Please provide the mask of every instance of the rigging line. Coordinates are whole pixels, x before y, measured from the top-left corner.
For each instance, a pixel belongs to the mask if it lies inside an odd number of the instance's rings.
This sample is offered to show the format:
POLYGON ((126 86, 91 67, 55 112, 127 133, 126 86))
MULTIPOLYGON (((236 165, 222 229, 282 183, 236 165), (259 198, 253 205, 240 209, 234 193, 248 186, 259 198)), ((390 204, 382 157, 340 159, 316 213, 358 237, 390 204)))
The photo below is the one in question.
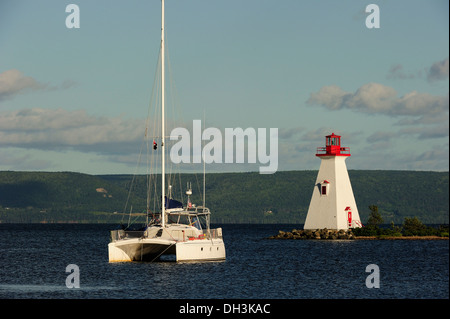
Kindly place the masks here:
MULTIPOLYGON (((166 46, 168 70, 170 101, 171 101, 172 121, 171 125, 183 126, 183 111, 180 105, 178 96, 178 92, 176 88, 176 84, 173 75, 173 69, 171 63, 169 49, 169 44, 166 38, 166 46)), ((181 169, 179 164, 174 165, 173 161, 170 170, 170 175, 177 175, 180 180, 180 187, 178 191, 180 195, 178 198, 184 203, 183 189, 181 186, 181 169)), ((171 180, 175 183, 176 176, 171 180)), ((173 188, 172 193, 174 194, 173 188)))
MULTIPOLYGON (((167 40, 165 40, 165 46, 168 69, 169 87, 166 87, 166 93, 168 90, 170 98, 170 104, 170 105, 172 109, 172 122, 170 123, 165 123, 170 125, 167 125, 168 130, 170 130, 170 126, 174 127, 174 120, 173 122, 174 115, 174 111, 173 92, 172 73, 170 65, 169 54, 168 50, 167 49, 167 40)), ((167 187, 166 192, 171 195, 173 193, 169 192, 168 193, 168 189, 172 184, 173 161, 169 161, 169 166, 167 171, 167 177, 168 183, 167 187)), ((166 144, 170 143, 166 139, 166 144)), ((166 103, 166 110, 167 108, 167 104, 169 104, 169 103, 166 103)), ((166 197, 169 198, 169 196, 166 197)), ((169 139, 170 140, 170 136, 169 139)))
POLYGON ((200 187, 199 181, 197 173, 194 173, 195 179, 196 179, 197 187, 198 194, 202 194, 200 187))
MULTIPOLYGON (((167 40, 166 38, 165 41, 165 45, 166 55, 168 67, 168 71, 169 85, 168 89, 171 103, 172 115, 172 122, 168 125, 174 127, 176 123, 175 114, 175 105, 174 96, 176 93, 175 87, 172 75, 172 70, 170 60, 170 55, 168 49, 168 45, 167 40)), ((174 171, 174 163, 170 161, 170 165, 168 171, 168 179, 169 183, 167 187, 173 186, 172 180, 172 176, 174 171)), ((173 193, 173 188, 172 190, 172 195, 173 193)), ((168 141, 165 142, 168 143, 168 141)), ((169 138, 170 140, 170 135, 169 138)), ((166 37, 167 38, 167 34, 166 37)))
POLYGON ((173 239, 171 240, 177 241, 168 230, 164 229, 162 230, 164 231, 173 239))
MULTIPOLYGON (((136 181, 136 177, 138 173, 142 157, 143 149, 145 143, 147 140, 147 146, 148 144, 148 137, 147 139, 148 132, 150 113, 151 108, 152 110, 152 103, 154 95, 156 83, 157 75, 158 66, 160 63, 160 59, 158 59, 154 78, 151 95, 147 114, 147 118, 145 124, 145 128, 144 137, 141 145, 139 154, 135 170, 135 172, 133 176, 127 196, 126 202, 125 204, 121 222, 122 222, 126 212, 131 195, 134 186, 136 181)), ((129 223, 128 226, 130 225, 129 223)))
MULTIPOLYGON (((146 123, 146 129, 148 128, 151 112, 151 110, 156 110, 157 108, 157 103, 152 104, 153 100, 155 96, 155 89, 159 88, 160 80, 159 70, 161 62, 161 52, 159 52, 158 59, 156 66, 153 84, 152 89, 149 106, 148 109, 146 123), (153 109, 152 107, 153 104, 153 109)), ((157 96, 156 94, 156 100, 157 98, 158 94, 157 96)), ((156 91, 157 92, 159 93, 159 91, 156 91)))
MULTIPOLYGON (((145 140, 145 138, 141 145, 140 151, 137 162, 135 170, 135 172, 133 175, 132 181, 131 181, 129 190, 128 191, 127 197, 122 217, 122 222, 127 209, 128 205, 131 195, 133 188, 135 185, 136 178, 140 165, 140 163, 142 155, 143 147, 145 140)), ((129 223, 128 226, 130 225, 129 223)))
POLYGON ((156 154, 153 154, 151 164, 151 172, 154 172, 150 175, 152 176, 152 183, 148 189, 148 193, 150 197, 151 196, 150 194, 152 191, 153 195, 153 212, 155 213, 161 209, 161 205, 160 207, 161 202, 158 198, 157 183, 157 179, 156 166, 158 165, 160 157, 160 149, 157 149, 156 154))
MULTIPOLYGON (((169 48, 169 44, 167 39, 167 35, 166 33, 165 46, 168 68, 168 76, 170 85, 169 87, 169 91, 171 99, 172 118, 174 119, 172 123, 173 125, 177 124, 180 126, 187 125, 183 121, 184 117, 183 110, 180 105, 175 82, 173 75, 172 67, 170 59, 169 48)), ((181 185, 181 170, 180 165, 175 165, 178 170, 178 174, 180 181, 180 189, 179 189, 181 201, 184 202, 184 194, 183 189, 181 185)), ((198 194, 202 194, 197 174, 194 173, 195 178, 196 178, 198 194)), ((173 162, 169 170, 170 174, 174 173, 173 162)), ((190 165, 194 166, 193 163, 190 165)))
POLYGON ((158 258, 165 252, 174 245, 177 244, 175 243, 177 242, 173 243, 169 246, 163 251, 150 261, 151 262, 152 262, 158 258))
MULTIPOLYGON (((156 169, 159 157, 159 151, 161 147, 157 148, 157 152, 153 152, 153 148, 148 147, 147 160, 147 196, 148 210, 150 207, 150 198, 153 198, 153 213, 155 213, 156 209, 157 197, 157 193, 156 188, 157 186, 156 169), (151 194, 153 185, 154 186, 153 195, 151 194), (148 162, 150 157, 150 163, 148 162)), ((161 103, 161 76, 160 72, 161 64, 161 46, 160 48, 159 54, 158 65, 155 74, 156 91, 157 93, 153 99, 154 99, 154 108, 151 109, 153 111, 150 115, 150 108, 149 109, 148 120, 153 114, 152 134, 152 138, 158 140, 159 135, 155 133, 160 131, 160 124, 158 121, 161 111, 159 106, 161 103)), ((146 140, 150 143, 150 137, 146 140)))
MULTIPOLYGON (((172 68, 170 58, 168 42, 166 38, 165 45, 168 68, 169 88, 169 90, 171 101, 173 119, 172 119, 174 126, 175 124, 179 125, 182 123, 183 115, 183 111, 181 107, 178 105, 180 105, 175 80, 174 80, 172 68), (179 115, 179 118, 176 118, 176 115, 179 115)), ((167 34, 166 37, 167 39, 167 34)))
POLYGON ((135 217, 130 223, 130 224, 134 224, 138 219, 138 218, 142 217, 142 214, 137 213, 135 217))
POLYGON ((182 203, 184 203, 184 194, 182 186, 181 175, 180 167, 178 164, 178 172, 179 186, 180 198, 182 203))
POLYGON ((133 207, 131 206, 133 205, 131 205, 129 217, 128 222, 128 226, 127 227, 131 226, 130 225, 130 221, 133 207))

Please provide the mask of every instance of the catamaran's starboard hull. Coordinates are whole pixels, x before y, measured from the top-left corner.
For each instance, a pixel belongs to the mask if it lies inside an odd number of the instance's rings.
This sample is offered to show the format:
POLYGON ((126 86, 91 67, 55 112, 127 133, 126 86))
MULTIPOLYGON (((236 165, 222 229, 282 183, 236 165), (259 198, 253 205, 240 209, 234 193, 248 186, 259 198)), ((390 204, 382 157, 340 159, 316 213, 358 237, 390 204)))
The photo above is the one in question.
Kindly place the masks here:
POLYGON ((181 242, 170 241, 158 239, 129 239, 109 243, 108 247, 109 257, 109 262, 153 261, 164 255, 176 255, 176 261, 204 261, 225 260, 225 246, 222 239, 216 239, 210 240, 206 239, 200 240, 193 240, 181 242))
POLYGON ((202 240, 196 240, 176 243, 176 261, 204 261, 225 260, 226 256, 225 251, 225 247, 224 243, 222 239, 213 239, 211 240, 206 239, 202 240))

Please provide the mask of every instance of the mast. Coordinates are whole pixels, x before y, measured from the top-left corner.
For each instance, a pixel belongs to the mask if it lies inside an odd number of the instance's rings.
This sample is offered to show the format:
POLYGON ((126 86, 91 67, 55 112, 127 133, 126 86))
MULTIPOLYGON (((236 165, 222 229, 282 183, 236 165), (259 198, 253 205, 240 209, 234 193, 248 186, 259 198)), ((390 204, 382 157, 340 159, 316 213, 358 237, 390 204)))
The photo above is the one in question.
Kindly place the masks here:
MULTIPOLYGON (((206 165, 204 149, 204 144, 203 146, 202 156, 203 164, 203 212, 207 211, 206 210, 206 196, 205 191, 206 187, 206 165)), ((207 233, 210 238, 212 243, 212 239, 210 231, 210 214, 207 214, 206 217, 206 221, 207 233)), ((203 122, 206 127, 205 111, 204 113, 204 118, 203 122)))
MULTIPOLYGON (((203 208, 205 208, 205 165, 206 163, 205 158, 204 147, 205 145, 203 143, 202 161, 203 159, 203 208)), ((203 121, 205 127, 206 126, 205 113, 204 111, 204 117, 203 121)), ((205 141, 202 142, 205 143, 205 141)))
POLYGON ((161 16, 162 16, 161 21, 161 88, 162 94, 161 92, 162 122, 162 137, 161 142, 162 164, 162 172, 161 170, 162 178, 162 210, 161 223, 162 227, 165 227, 165 142, 164 144, 165 136, 165 66, 164 31, 164 0, 161 0, 162 7, 161 16))

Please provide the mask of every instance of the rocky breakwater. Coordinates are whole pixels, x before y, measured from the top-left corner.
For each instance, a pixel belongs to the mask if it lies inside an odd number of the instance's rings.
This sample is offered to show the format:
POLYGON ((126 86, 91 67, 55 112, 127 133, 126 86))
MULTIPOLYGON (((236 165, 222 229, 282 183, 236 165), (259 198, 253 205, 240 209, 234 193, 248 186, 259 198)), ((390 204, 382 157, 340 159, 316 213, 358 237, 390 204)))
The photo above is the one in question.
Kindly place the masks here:
POLYGON ((269 237, 269 239, 304 239, 327 240, 350 240, 355 239, 355 235, 353 233, 351 229, 347 230, 331 230, 324 228, 325 229, 307 230, 301 230, 293 229, 291 232, 287 232, 280 230, 278 234, 273 236, 269 237))

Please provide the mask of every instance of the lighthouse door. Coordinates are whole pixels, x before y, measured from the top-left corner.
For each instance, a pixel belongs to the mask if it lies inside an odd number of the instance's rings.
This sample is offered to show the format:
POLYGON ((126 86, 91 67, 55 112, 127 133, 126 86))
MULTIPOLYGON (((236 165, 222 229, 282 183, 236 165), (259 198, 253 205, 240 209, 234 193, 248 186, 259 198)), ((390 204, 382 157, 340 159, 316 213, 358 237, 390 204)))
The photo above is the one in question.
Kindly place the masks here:
POLYGON ((350 228, 352 225, 352 213, 349 209, 348 211, 348 227, 350 228))

